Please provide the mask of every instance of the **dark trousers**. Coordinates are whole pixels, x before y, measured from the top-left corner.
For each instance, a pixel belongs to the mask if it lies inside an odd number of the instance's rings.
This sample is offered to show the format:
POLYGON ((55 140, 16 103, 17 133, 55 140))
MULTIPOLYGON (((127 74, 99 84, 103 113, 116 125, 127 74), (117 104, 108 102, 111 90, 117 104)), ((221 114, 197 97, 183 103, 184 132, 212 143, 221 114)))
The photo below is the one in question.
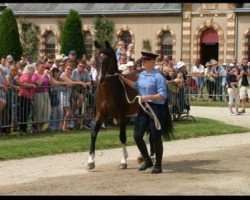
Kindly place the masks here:
MULTIPOLYGON (((154 123, 154 121, 147 113, 146 114, 142 108, 140 108, 136 118, 135 121, 134 135, 134 139, 141 154, 145 160, 145 161, 149 161, 150 159, 146 144, 143 138, 146 131, 149 127, 149 133, 153 140, 154 146, 155 147, 156 163, 157 166, 161 166, 162 157, 163 153, 163 146, 161 137, 162 135, 162 130, 157 130, 154 123)), ((150 105, 153 110, 155 114, 158 118, 162 126, 166 120, 166 118, 165 105, 161 105, 150 103, 150 105)))
POLYGON ((20 122, 19 129, 24 132, 27 132, 27 126, 28 120, 31 110, 31 99, 25 97, 19 96, 18 97, 18 104, 19 102, 18 109, 18 114, 17 112, 19 121, 20 122))

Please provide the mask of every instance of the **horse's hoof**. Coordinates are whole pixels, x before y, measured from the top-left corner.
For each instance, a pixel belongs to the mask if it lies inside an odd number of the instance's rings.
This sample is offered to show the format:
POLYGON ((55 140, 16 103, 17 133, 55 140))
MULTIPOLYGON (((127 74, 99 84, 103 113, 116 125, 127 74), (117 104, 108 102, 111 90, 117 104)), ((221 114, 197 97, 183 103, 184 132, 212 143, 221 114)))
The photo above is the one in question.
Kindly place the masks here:
POLYGON ((93 162, 89 163, 88 162, 88 166, 87 164, 89 170, 96 168, 95 167, 95 163, 93 162))
POLYGON ((127 164, 125 163, 120 163, 119 168, 120 169, 127 169, 127 164))
POLYGON ((140 164, 143 162, 143 157, 137 157, 137 163, 140 164))

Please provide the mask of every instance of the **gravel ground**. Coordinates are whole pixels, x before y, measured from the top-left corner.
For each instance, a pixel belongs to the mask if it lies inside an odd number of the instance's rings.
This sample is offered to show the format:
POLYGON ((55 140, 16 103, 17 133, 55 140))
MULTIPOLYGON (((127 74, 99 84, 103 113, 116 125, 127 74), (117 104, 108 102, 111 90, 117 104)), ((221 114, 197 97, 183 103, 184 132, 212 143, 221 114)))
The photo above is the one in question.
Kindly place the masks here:
MULTIPOLYGON (((138 151, 135 146, 128 147, 129 158, 127 170, 119 170, 118 165, 121 159, 122 153, 122 148, 108 150, 96 151, 96 169, 89 171, 86 166, 88 157, 88 152, 75 153, 24 159, 18 160, 4 161, 0 162, 0 195, 69 195, 103 195, 107 194, 112 195, 183 195, 187 194, 196 195, 242 195, 250 194, 250 165, 248 152, 250 152, 250 133, 234 134, 199 138, 167 142, 164 142, 164 148, 163 171, 162 175, 153 175, 147 170, 141 173, 137 171, 138 165, 136 162, 138 151)), ((239 116, 230 116, 227 108, 222 108, 192 107, 190 114, 195 117, 206 117, 226 122, 226 123, 250 127, 250 111, 248 108, 246 113, 239 116)))

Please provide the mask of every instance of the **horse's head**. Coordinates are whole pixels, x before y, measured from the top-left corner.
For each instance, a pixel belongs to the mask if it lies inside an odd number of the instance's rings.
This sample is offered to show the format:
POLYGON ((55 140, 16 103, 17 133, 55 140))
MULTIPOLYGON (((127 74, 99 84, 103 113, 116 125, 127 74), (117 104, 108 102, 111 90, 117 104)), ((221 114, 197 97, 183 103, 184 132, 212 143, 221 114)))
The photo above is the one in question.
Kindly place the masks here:
POLYGON ((105 77, 109 76, 107 75, 112 75, 118 72, 118 68, 117 61, 114 49, 111 47, 109 42, 107 41, 105 41, 105 43, 102 47, 96 40, 94 43, 98 51, 96 56, 97 60, 97 67, 98 77, 99 83, 103 81, 105 77))

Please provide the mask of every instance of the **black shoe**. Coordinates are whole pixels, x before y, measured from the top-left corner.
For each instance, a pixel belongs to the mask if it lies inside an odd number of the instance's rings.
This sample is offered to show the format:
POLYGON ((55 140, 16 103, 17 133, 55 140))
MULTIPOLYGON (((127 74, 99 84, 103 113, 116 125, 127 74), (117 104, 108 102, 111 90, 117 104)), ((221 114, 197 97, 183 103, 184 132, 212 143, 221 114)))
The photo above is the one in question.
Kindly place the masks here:
POLYGON ((151 160, 149 161, 144 161, 141 166, 140 165, 139 171, 143 171, 147 169, 148 168, 152 167, 153 165, 153 164, 151 160))
POLYGON ((151 172, 153 174, 163 173, 162 172, 162 168, 158 166, 154 166, 154 167, 151 172))

